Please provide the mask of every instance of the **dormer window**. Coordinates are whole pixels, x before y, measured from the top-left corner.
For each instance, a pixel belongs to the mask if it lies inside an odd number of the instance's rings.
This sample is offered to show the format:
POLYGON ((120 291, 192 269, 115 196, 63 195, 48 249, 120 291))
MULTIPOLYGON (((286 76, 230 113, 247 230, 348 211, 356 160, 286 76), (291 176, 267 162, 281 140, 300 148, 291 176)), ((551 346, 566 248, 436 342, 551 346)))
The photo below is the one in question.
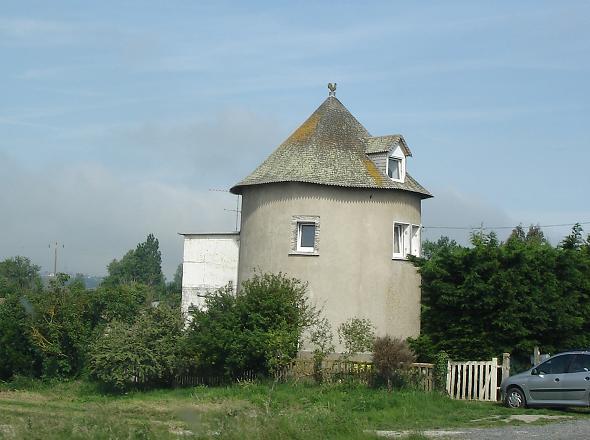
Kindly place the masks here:
POLYGON ((392 150, 387 154, 386 170, 388 177, 394 181, 400 182, 404 182, 405 178, 405 156, 400 147, 398 146, 392 150))
POLYGON ((393 179, 397 180, 401 179, 401 172, 402 160, 399 158, 390 156, 388 160, 388 176, 393 179))

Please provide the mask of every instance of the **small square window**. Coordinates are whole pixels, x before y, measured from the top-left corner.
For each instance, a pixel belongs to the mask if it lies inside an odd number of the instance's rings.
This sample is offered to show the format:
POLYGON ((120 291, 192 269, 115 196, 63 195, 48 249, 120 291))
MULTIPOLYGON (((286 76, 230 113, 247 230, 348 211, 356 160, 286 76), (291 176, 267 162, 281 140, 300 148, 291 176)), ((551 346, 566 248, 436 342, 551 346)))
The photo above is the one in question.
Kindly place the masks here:
POLYGON ((297 235, 297 251, 302 252, 314 252, 315 246, 316 224, 312 223, 298 222, 297 235))
POLYGON ((391 179, 400 180, 402 172, 401 174, 402 160, 399 158, 393 157, 389 157, 388 160, 388 175, 391 179))
POLYGON ((320 217, 312 215, 292 215, 290 226, 291 233, 289 255, 296 255, 319 256, 320 217))

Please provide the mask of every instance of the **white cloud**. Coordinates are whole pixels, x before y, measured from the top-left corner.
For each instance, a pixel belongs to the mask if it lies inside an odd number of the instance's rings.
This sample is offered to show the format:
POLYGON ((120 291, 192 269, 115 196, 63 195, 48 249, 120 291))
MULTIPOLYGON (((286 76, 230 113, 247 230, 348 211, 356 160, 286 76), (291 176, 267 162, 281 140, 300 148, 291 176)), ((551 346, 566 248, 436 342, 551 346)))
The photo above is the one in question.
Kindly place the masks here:
POLYGON ((163 256, 163 268, 167 276, 171 276, 182 259, 182 239, 176 233, 222 230, 234 230, 234 214, 223 210, 235 207, 235 196, 164 184, 149 179, 135 180, 113 173, 105 168, 91 165, 79 165, 74 168, 63 167, 38 169, 27 169, 14 161, 2 160, 0 164, 0 186, 5 189, 0 193, 0 205, 7 207, 6 214, 0 217, 0 260, 15 255, 25 255, 48 270, 52 263, 48 243, 57 241, 66 245, 60 255, 60 270, 94 273, 104 273, 107 264, 114 258, 118 258, 145 238, 152 231, 159 240, 163 256))

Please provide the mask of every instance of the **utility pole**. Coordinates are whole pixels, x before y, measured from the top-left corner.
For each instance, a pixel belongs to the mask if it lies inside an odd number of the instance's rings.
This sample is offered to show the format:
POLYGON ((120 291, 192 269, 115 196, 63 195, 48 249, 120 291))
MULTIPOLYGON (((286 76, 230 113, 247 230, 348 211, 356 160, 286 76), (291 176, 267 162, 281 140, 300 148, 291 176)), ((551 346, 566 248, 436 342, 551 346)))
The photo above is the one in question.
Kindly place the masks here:
MULTIPOLYGON (((58 253, 58 249, 59 245, 57 241, 55 242, 54 251, 54 269, 53 273, 55 277, 57 274, 57 269, 58 253)), ((62 248, 66 247, 62 244, 61 247, 62 248)), ((51 244, 49 244, 49 248, 51 248, 51 244)))

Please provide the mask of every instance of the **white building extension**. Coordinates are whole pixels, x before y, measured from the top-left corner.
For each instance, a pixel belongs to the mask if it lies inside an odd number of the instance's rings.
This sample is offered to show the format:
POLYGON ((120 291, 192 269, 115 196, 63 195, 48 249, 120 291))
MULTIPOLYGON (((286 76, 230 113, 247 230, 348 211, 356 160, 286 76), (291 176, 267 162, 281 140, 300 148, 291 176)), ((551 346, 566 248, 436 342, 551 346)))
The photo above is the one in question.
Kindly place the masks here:
POLYGON ((203 308, 205 301, 205 297, 210 293, 229 284, 235 288, 237 284, 239 249, 239 233, 233 233, 179 234, 184 236, 183 276, 182 285, 182 311, 187 317, 190 307, 203 308))

